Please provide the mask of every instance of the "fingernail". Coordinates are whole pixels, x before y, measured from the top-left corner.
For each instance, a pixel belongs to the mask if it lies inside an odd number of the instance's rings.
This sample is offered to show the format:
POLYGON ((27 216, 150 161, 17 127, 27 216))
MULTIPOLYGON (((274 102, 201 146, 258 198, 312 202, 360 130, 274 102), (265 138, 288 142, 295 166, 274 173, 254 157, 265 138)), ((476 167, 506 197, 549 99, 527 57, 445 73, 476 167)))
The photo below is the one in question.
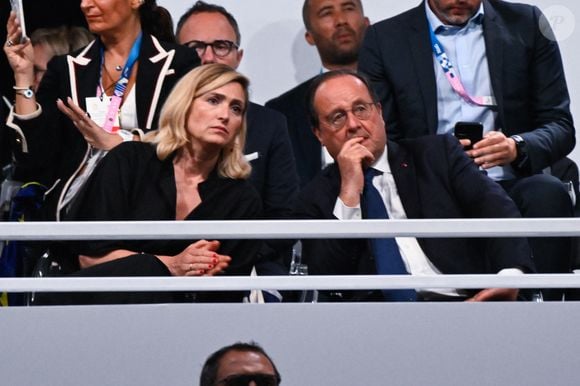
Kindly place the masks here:
POLYGON ((217 258, 213 258, 212 261, 212 263, 217 264, 218 260, 217 258))
POLYGON ((211 269, 215 266, 212 264, 211 264, 207 267, 210 269, 211 269))

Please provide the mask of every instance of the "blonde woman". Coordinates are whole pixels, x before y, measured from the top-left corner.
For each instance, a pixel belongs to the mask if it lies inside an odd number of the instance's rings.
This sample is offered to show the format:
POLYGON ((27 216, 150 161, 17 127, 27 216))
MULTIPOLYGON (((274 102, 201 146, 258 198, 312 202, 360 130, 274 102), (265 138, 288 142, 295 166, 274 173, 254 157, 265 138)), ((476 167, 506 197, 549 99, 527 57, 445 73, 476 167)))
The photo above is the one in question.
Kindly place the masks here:
MULTIPOLYGON (((246 132, 245 115, 248 102, 248 80, 227 66, 219 64, 210 64, 191 71, 180 80, 169 96, 161 112, 159 130, 148 134, 144 142, 129 142, 116 147, 102 160, 87 184, 85 193, 74 212, 76 220, 209 220, 246 219, 258 218, 261 210, 260 197, 247 180, 251 170, 242 153, 246 132)), ((81 276, 169 275, 180 276, 199 276, 220 274, 249 275, 259 243, 252 240, 152 240, 148 241, 114 241, 88 242, 77 245, 81 276)))

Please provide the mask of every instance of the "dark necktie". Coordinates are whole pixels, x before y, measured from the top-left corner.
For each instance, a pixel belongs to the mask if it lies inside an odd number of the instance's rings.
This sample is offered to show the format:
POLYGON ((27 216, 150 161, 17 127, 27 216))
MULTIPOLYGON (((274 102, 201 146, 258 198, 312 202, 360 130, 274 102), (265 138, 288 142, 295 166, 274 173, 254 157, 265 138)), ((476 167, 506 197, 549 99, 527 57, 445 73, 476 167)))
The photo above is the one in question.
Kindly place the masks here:
MULTIPOLYGON (((370 240, 373 253, 375 257, 376 266, 378 274, 387 275, 400 275, 407 274, 404 263, 395 239, 393 238, 375 238, 370 240)), ((377 189, 372 184, 373 177, 382 173, 374 169, 369 167, 365 172, 365 180, 363 194, 363 203, 365 211, 364 218, 371 219, 389 219, 387 211, 382 198, 377 189)), ((413 289, 397 290, 386 289, 382 291, 387 301, 416 301, 416 293, 413 289)))

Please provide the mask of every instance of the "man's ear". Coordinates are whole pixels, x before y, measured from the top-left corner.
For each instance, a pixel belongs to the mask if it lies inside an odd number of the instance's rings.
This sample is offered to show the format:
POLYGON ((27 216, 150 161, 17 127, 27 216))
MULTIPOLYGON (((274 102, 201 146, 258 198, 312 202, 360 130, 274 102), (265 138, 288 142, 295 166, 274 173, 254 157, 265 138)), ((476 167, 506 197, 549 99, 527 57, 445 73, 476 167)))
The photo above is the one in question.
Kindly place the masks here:
POLYGON ((318 127, 313 127, 312 130, 314 134, 317 138, 321 144, 323 147, 324 145, 324 143, 321 135, 320 128, 318 127))
POLYGON ((305 39, 309 45, 314 46, 316 45, 314 39, 312 35, 309 31, 306 31, 305 34, 305 39))
POLYGON ((238 49, 237 52, 237 67, 239 66, 243 58, 244 52, 244 50, 242 49, 238 49))
POLYGON ((370 21, 368 17, 364 17, 364 22, 366 27, 370 26, 370 21))

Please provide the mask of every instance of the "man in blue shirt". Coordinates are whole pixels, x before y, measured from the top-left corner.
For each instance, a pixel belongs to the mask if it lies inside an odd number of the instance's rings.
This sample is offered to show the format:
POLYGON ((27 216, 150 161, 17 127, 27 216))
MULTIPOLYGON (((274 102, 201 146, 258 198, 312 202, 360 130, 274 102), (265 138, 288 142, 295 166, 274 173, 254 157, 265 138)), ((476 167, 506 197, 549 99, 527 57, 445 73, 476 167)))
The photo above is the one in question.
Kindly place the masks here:
MULTIPOLYGON (((421 5, 402 14, 369 27, 359 57, 359 70, 369 76, 383 104, 383 114, 392 140, 453 132, 455 124, 462 121, 483 123, 483 140, 475 144, 462 141, 463 146, 473 145, 467 153, 491 178, 499 182, 513 199, 525 217, 572 217, 572 204, 562 183, 557 179, 541 172, 572 151, 575 144, 575 132, 569 107, 569 97, 559 50, 551 30, 540 23, 541 12, 536 7, 495 0, 425 0, 421 5)), ((532 248, 538 271, 545 273, 567 272, 569 268, 570 241, 562 238, 531 239, 532 248)), ((545 298, 561 298, 561 291, 545 292, 545 298)))

